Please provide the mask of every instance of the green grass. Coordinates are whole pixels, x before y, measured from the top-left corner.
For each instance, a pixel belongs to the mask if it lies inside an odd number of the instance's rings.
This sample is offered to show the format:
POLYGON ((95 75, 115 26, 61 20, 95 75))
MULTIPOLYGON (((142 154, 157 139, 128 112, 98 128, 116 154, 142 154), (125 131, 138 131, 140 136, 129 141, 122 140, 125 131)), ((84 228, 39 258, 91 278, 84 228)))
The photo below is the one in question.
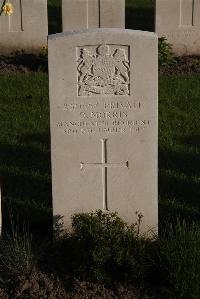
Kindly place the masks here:
POLYGON ((177 216, 178 214, 182 217, 195 219, 200 219, 200 205, 199 201, 200 195, 200 137, 199 133, 200 131, 200 108, 199 104, 200 94, 200 74, 188 76, 184 75, 173 77, 161 77, 159 87, 159 179, 160 211, 160 219, 164 216, 177 216))
POLYGON ((162 280, 168 289, 168 298, 189 299, 200 299, 200 286, 199 282, 200 276, 200 228, 199 224, 195 223, 188 225, 186 221, 182 221, 178 220, 173 225, 169 223, 167 224, 167 228, 159 240, 159 258, 157 262, 157 274, 160 273, 160 277, 162 277, 162 280))
POLYGON ((46 74, 42 73, 29 73, 31 74, 0 75, 0 117, 1 121, 0 134, 0 172, 2 179, 2 187, 3 203, 8 213, 10 209, 14 210, 19 215, 26 215, 30 222, 35 224, 45 222, 49 213, 51 206, 51 183, 49 123, 48 85, 48 78, 46 74))

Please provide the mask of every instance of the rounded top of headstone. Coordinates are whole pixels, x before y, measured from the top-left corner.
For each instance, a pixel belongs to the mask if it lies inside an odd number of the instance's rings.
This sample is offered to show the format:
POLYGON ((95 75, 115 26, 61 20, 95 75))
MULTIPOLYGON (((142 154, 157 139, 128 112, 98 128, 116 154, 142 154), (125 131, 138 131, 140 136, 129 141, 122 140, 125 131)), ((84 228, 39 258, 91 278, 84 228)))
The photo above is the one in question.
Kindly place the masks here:
POLYGON ((70 37, 76 37, 79 35, 83 36, 83 35, 92 37, 103 34, 104 35, 106 34, 111 36, 116 35, 129 35, 137 37, 137 36, 140 37, 157 38, 157 34, 153 33, 155 32, 151 32, 136 30, 125 29, 115 28, 98 28, 96 29, 86 29, 75 31, 70 31, 54 34, 52 34, 48 36, 48 40, 53 40, 61 38, 70 37))

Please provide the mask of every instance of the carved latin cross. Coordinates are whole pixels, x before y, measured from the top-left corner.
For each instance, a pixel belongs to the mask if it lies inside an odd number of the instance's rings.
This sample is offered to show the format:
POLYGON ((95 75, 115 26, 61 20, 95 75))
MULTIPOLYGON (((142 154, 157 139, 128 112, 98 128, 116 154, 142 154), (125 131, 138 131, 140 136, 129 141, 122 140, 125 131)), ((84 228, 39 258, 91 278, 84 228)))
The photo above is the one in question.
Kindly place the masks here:
POLYGON ((107 139, 101 139, 102 147, 102 160, 101 162, 91 163, 80 162, 81 170, 82 170, 85 168, 100 168, 102 171, 102 180, 103 198, 103 210, 108 211, 109 211, 108 205, 107 186, 107 169, 110 168, 128 168, 128 161, 127 161, 124 163, 108 163, 107 160, 107 139))

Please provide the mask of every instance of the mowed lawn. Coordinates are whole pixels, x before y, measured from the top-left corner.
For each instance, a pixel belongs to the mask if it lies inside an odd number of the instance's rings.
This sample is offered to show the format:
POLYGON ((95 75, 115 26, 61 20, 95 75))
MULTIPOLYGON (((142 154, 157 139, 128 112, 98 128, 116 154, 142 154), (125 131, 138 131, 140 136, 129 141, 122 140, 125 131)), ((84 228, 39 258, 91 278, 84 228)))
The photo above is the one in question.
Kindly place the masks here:
POLYGON ((43 224, 51 219, 50 215, 52 198, 51 193, 51 177, 50 144, 49 119, 48 84, 48 78, 47 74, 41 73, 31 73, 27 74, 0 75, 0 118, 1 122, 0 131, 0 174, 2 181, 3 212, 5 217, 10 217, 10 214, 16 214, 24 216, 31 224, 38 225, 43 229, 43 224))
MULTIPOLYGON (((0 75, 0 174, 1 180, 4 221, 7 222, 9 216, 14 214, 27 220, 34 229, 45 232, 51 228, 52 217, 51 170, 50 141, 48 88, 48 74, 40 72, 32 72, 25 74, 0 75)), ((167 218, 180 216, 187 219, 199 219, 200 215, 200 106, 200 74, 165 77, 160 75, 159 84, 159 216, 160 222, 167 218)), ((142 15, 137 19, 144 17, 141 22, 137 21, 138 28, 151 30, 153 18, 148 23, 144 22, 149 16, 153 17, 153 10, 152 1, 144 1, 140 0, 134 1, 128 0, 127 5, 127 10, 130 14, 127 19, 129 23, 133 25, 135 21, 131 12, 139 11, 142 15)), ((52 22, 54 13, 59 20, 60 7, 57 0, 51 0, 49 11, 51 15, 50 21, 51 32, 60 26, 57 21, 52 22)))
POLYGON ((164 216, 170 217, 175 215, 194 220, 200 219, 200 130, 200 74, 195 74, 191 75, 182 75, 170 77, 161 76, 159 83, 159 188, 160 206, 159 213, 161 222, 164 216))

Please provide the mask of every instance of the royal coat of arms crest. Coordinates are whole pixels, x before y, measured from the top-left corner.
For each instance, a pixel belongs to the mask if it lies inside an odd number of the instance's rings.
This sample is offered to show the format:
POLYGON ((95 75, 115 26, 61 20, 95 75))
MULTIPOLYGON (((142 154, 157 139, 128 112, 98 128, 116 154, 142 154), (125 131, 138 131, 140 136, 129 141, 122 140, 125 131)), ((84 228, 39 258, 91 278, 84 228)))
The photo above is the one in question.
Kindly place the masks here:
POLYGON ((89 46, 80 48, 78 52, 78 67, 77 65, 78 73, 78 96, 111 95, 129 95, 130 93, 129 83, 130 69, 130 64, 128 56, 128 47, 122 47, 110 45, 101 45, 93 47, 89 46))

